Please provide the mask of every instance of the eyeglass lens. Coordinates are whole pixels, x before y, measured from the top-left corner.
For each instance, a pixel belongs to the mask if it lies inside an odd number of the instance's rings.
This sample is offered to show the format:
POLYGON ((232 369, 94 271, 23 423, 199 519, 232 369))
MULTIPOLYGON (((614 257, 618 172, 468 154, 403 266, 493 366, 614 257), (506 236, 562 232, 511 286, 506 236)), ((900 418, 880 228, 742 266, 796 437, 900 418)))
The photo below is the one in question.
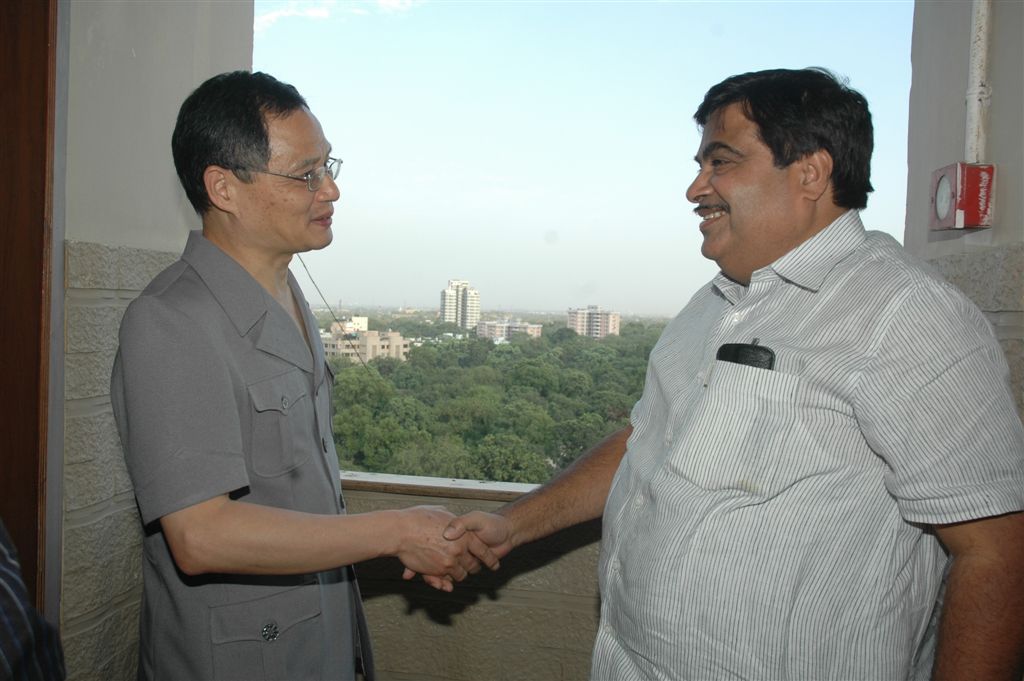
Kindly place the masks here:
POLYGON ((307 184, 310 191, 317 191, 322 185, 326 174, 330 173, 332 179, 336 179, 339 173, 341 162, 339 159, 329 158, 324 165, 310 172, 307 177, 307 184))

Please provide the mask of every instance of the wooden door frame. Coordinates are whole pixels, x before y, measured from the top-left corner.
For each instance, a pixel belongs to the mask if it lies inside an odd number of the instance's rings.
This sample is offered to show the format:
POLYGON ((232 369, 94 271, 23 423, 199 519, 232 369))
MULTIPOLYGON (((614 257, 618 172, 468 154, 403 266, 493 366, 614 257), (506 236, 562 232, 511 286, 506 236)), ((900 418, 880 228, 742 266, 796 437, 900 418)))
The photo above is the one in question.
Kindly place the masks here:
MULTIPOLYGON (((0 458, 0 514, 19 552, 24 581, 38 608, 44 609, 47 524, 48 436, 50 432, 51 294, 52 287, 54 122, 56 81, 57 0, 7 0, 0 4, 0 88, 5 94, 5 105, 0 109, 0 233, 4 245, 0 252, 0 288, 4 300, 0 308, 0 352, 5 366, 2 383, 7 403, 0 411, 0 434, 4 454, 0 458)), ((60 497, 51 501, 60 507, 60 497)))

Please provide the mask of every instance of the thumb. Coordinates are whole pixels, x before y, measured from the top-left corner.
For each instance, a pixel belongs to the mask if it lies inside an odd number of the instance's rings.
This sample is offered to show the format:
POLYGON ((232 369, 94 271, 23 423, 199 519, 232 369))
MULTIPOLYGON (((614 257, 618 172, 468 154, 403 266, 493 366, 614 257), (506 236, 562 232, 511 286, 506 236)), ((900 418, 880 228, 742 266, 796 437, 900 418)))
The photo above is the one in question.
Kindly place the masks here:
POLYGON ((464 535, 468 529, 465 522, 464 517, 458 517, 453 519, 443 531, 442 536, 447 540, 454 540, 458 539, 464 535))

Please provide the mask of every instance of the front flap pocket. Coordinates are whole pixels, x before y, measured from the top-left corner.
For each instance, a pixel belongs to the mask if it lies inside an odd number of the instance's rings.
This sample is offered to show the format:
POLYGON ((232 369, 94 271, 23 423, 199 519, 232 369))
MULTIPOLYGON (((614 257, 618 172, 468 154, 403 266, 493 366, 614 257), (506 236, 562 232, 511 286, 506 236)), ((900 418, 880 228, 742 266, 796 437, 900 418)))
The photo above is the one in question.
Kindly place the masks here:
POLYGON ((309 397, 308 378, 298 369, 249 385, 248 391, 253 409, 252 420, 252 466, 255 473, 264 477, 276 477, 294 469, 310 460, 312 452, 316 450, 316 442, 313 437, 315 422, 313 406, 309 397))
POLYGON ((272 642, 284 637, 296 625, 319 616, 321 612, 320 589, 317 584, 296 587, 264 597, 210 608, 212 643, 217 645, 239 641, 272 642))
POLYGON ((320 592, 319 585, 314 584, 295 587, 256 599, 209 608, 214 678, 231 681, 318 681, 324 677, 323 660, 324 656, 320 592))

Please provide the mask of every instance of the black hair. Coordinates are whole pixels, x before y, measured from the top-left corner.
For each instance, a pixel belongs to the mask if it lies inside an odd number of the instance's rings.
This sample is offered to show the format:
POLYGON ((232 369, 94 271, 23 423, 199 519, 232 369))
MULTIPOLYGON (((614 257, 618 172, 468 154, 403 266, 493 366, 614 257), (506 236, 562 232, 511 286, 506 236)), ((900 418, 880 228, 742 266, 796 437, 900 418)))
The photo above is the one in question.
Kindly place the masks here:
POLYGON ((818 67, 799 70, 778 69, 746 73, 730 77, 709 89, 693 118, 703 128, 713 114, 731 104, 739 103, 746 117, 758 127, 760 138, 771 151, 775 167, 783 168, 814 152, 825 149, 834 160, 831 179, 834 204, 844 208, 864 208, 867 204, 867 194, 873 190, 870 181, 870 163, 873 147, 873 128, 866 99, 827 70, 818 67))
POLYGON ((203 215, 212 205, 206 190, 203 176, 207 167, 216 165, 232 171, 244 182, 252 181, 249 171, 266 169, 270 156, 270 147, 267 125, 268 119, 285 115, 307 106, 306 101, 293 86, 282 82, 267 74, 258 72, 236 71, 214 76, 203 83, 185 99, 179 111, 171 142, 173 157, 176 170, 187 197, 198 214, 203 215))

